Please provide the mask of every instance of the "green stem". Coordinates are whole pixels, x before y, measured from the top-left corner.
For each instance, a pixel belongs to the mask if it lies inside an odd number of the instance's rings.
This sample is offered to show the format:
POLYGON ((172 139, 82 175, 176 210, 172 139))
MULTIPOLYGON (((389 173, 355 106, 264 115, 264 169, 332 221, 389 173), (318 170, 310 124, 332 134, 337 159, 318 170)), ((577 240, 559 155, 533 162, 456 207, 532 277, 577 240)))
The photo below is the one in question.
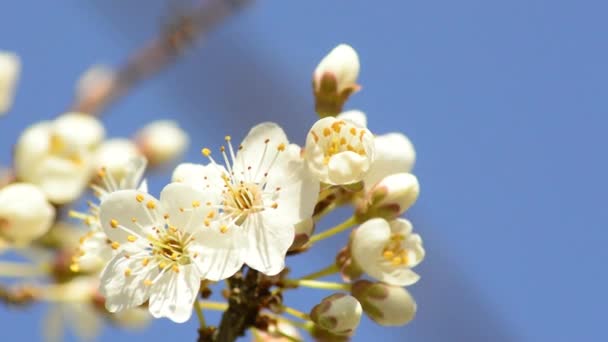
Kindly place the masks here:
POLYGON ((327 206, 321 211, 316 214, 312 217, 315 222, 317 222, 322 218, 331 212, 338 207, 338 204, 335 202, 333 202, 327 206))
POLYGON ((320 233, 314 235, 310 238, 308 244, 312 244, 318 241, 325 239, 342 232, 348 229, 359 222, 357 220, 353 215, 350 218, 339 224, 327 230, 320 233))
POLYGON ((305 321, 309 321, 310 319, 310 317, 305 313, 293 308, 286 306, 284 306, 283 309, 285 312, 293 316, 301 319, 305 321))
POLYGON ((228 308, 228 304, 223 302, 205 301, 199 301, 199 304, 202 309, 212 310, 219 311, 223 311, 227 309, 228 308))
POLYGON ((338 272, 339 270, 338 266, 334 263, 316 272, 301 277, 301 279, 315 279, 334 274, 338 272))
POLYGON ((303 279, 298 280, 286 280, 286 283, 290 285, 306 287, 320 289, 329 290, 350 291, 352 285, 344 283, 327 282, 314 280, 303 279))

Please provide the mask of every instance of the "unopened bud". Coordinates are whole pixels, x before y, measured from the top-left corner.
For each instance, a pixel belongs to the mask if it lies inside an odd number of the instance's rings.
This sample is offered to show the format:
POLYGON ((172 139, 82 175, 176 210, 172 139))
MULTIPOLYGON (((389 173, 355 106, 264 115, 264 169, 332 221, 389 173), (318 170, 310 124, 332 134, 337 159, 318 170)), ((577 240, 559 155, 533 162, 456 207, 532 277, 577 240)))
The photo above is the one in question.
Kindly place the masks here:
POLYGON ((337 293, 323 299, 320 304, 316 305, 312 310, 310 314, 311 319, 320 327, 336 335, 351 335, 359 324, 361 318, 362 310, 361 304, 353 296, 337 293))
POLYGON ((106 98, 111 91, 115 83, 115 72, 110 67, 103 65, 93 65, 82 74, 77 83, 76 88, 76 98, 79 110, 88 111, 96 106, 106 98))
POLYGON ((316 101, 316 110, 322 116, 331 116, 339 114, 342 110, 343 105, 350 95, 361 88, 356 82, 359 72, 360 67, 358 55, 350 45, 342 44, 336 47, 326 56, 321 61, 315 70, 313 76, 313 88, 316 101))
POLYGON ((140 153, 136 145, 131 141, 127 139, 118 139, 110 139, 102 143, 96 151, 94 158, 95 169, 98 170, 102 168, 113 177, 114 180, 119 181, 125 177, 129 171, 132 160, 139 157, 143 158, 140 153))
POLYGON ((417 306, 413 298, 405 288, 397 286, 393 286, 383 283, 375 283, 365 280, 360 280, 352 285, 352 295, 359 300, 365 313, 373 320, 377 323, 384 326, 398 326, 405 325, 413 319, 417 310, 417 306))
POLYGON ((362 218, 366 218, 381 217, 387 219, 392 219, 398 217, 413 205, 417 199, 419 194, 419 184, 417 179, 413 174, 407 173, 398 173, 387 176, 371 188, 364 200, 357 209, 357 215, 362 218))
POLYGON ((45 234, 50 228, 53 222, 55 215, 55 210, 53 206, 49 204, 43 192, 37 187, 31 184, 23 183, 14 183, 0 189, 0 234, 6 239, 14 242, 18 244, 25 244, 45 234))
POLYGON ((151 165, 158 165, 172 161, 180 157, 188 146, 189 138, 186 132, 179 127, 176 122, 169 120, 159 120, 151 123, 147 125, 138 132, 136 138, 137 143, 141 151, 147 158, 151 165))
POLYGON ((20 73, 20 61, 18 56, 13 53, 7 52, 0 52, 0 115, 8 111, 13 103, 15 87, 20 73))

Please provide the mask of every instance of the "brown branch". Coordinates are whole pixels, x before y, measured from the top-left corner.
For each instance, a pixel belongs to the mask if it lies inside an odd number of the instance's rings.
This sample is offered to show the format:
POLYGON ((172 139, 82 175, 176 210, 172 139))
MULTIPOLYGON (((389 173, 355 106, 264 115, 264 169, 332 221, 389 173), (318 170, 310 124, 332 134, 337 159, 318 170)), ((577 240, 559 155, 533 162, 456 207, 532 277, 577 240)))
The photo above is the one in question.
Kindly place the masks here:
POLYGON ((172 62, 185 50, 195 42, 196 38, 209 32, 218 24, 250 2, 250 0, 202 0, 201 4, 176 17, 170 24, 166 26, 160 36, 151 41, 129 58, 125 64, 119 68, 110 85, 105 85, 99 89, 93 89, 90 94, 86 94, 76 99, 71 108, 76 111, 97 115, 140 82, 154 75, 172 62))

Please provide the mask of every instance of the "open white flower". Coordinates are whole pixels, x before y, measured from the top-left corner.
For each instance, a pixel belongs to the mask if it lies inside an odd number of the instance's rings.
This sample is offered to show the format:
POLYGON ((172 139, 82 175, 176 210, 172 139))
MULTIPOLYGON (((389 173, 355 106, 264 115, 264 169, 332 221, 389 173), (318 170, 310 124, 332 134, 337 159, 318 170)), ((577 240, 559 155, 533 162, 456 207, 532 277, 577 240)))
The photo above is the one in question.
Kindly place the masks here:
POLYGON ((175 159, 183 154, 189 143, 189 138, 186 132, 178 126, 177 122, 170 120, 159 120, 148 124, 139 131, 136 136, 136 140, 139 147, 142 152, 148 159, 152 165, 156 165, 168 162, 175 159))
POLYGON ((364 178, 374 161, 375 150, 373 142, 374 138, 370 131, 350 121, 333 117, 327 117, 317 121, 308 133, 304 153, 308 166, 321 182, 333 185, 340 185, 356 183, 364 178))
POLYGON ((7 240, 20 244, 25 244, 45 234, 50 228, 53 222, 55 215, 55 209, 47 200, 43 192, 37 187, 31 184, 25 183, 14 183, 0 189, 0 236, 7 240))
MULTIPOLYGON (((369 189, 382 179, 390 175, 398 173, 408 173, 413 169, 416 155, 414 147, 410 140, 403 133, 394 132, 381 135, 376 135, 374 139, 375 155, 374 161, 369 171, 363 179, 366 189, 369 189)), ((350 110, 339 114, 336 118, 350 121, 363 127, 367 127, 367 119, 364 112, 357 110, 350 110)))
POLYGON ((411 285, 419 280, 419 275, 410 270, 423 260, 425 253, 420 235, 412 233, 412 225, 407 219, 397 219, 389 222, 379 217, 365 222, 353 232, 350 249, 354 261, 363 271, 372 277, 389 284, 403 286, 411 285))
POLYGON ((360 302, 364 311, 372 320, 381 325, 386 326, 401 326, 406 324, 414 318, 417 310, 417 306, 414 300, 408 291, 402 287, 379 282, 375 283, 365 280, 360 280, 353 284, 351 290, 352 295, 360 302))
POLYGON ((311 311, 310 318, 322 328, 336 335, 351 335, 359 325, 362 313, 362 308, 357 299, 352 296, 341 293, 337 293, 323 299, 320 304, 316 305, 311 311))
POLYGON ((14 53, 0 51, 0 115, 1 115, 9 110, 13 102, 14 95, 16 84, 17 83, 21 67, 20 58, 14 53))
POLYGON ((273 123, 263 123, 254 127, 240 145, 236 154, 232 146, 230 137, 226 137, 228 148, 222 147, 221 153, 227 168, 216 163, 209 149, 203 149, 203 154, 211 159, 211 164, 206 166, 189 164, 181 164, 174 172, 173 179, 192 185, 214 198, 211 206, 214 210, 210 212, 205 222, 206 232, 214 232, 212 236, 206 235, 205 245, 215 252, 214 258, 218 268, 227 267, 221 273, 222 277, 228 276, 244 263, 253 268, 268 275, 275 275, 284 268, 285 256, 294 239, 294 225, 311 217, 319 191, 319 183, 309 172, 299 153, 299 147, 289 144, 284 132, 279 126, 273 123))
POLYGON ((92 159, 93 151, 104 137, 104 129, 97 119, 89 115, 78 113, 67 113, 52 121, 45 121, 34 125, 26 129, 19 139, 15 148, 15 170, 17 178, 23 181, 38 185, 52 203, 62 204, 74 200, 83 192, 87 185, 93 169, 92 159))
MULTIPOLYGON (((159 201, 146 193, 136 190, 123 190, 111 193, 102 201, 100 209, 100 218, 104 232, 112 242, 111 246, 118 252, 101 273, 100 293, 106 298, 105 306, 112 313, 138 306, 149 300, 149 310, 153 317, 166 317, 178 323, 185 322, 191 315, 193 302, 197 298, 201 278, 220 280, 217 276, 218 272, 210 267, 216 257, 201 244, 209 236, 202 228, 202 223, 212 209, 205 204, 209 196, 185 184, 173 183, 166 186, 161 193, 159 201)), ((236 269, 225 260, 221 260, 223 267, 236 269)))
MULTIPOLYGON (((90 229, 85 235, 80 238, 80 244, 73 258, 73 262, 71 269, 75 272, 79 271, 92 272, 99 270, 113 257, 115 253, 111 246, 111 242, 103 231, 99 217, 99 206, 89 201, 89 213, 81 213, 72 211, 71 215, 82 220, 90 229)), ((142 179, 147 163, 145 158, 140 156, 120 163, 116 161, 109 161, 114 172, 107 172, 111 169, 101 166, 98 172, 97 184, 91 185, 100 202, 110 193, 121 190, 136 189, 143 192, 147 192, 147 183, 142 179)))

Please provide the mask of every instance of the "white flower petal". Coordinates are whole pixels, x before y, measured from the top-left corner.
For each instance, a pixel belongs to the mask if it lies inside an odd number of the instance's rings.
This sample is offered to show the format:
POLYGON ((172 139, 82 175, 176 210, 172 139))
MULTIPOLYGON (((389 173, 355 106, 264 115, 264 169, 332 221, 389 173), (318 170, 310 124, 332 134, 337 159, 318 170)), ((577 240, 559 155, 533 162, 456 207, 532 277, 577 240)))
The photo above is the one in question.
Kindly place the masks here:
POLYGON ((144 303, 150 297, 150 286, 146 286, 143 282, 147 279, 154 279, 158 272, 157 267, 149 267, 147 272, 141 272, 142 264, 142 259, 134 257, 126 258, 124 253, 120 253, 113 258, 104 269, 100 276, 100 292, 105 298, 105 305, 109 312, 115 312, 136 307, 144 303), (128 271, 129 269, 131 274, 127 275, 128 271))
POLYGON ((381 277, 383 272, 379 267, 379 259, 385 244, 390 238, 391 232, 389 224, 386 220, 379 218, 375 218, 367 221, 362 224, 354 231, 351 246, 351 253, 353 258, 362 270, 373 277, 381 277))
POLYGON ((165 211, 161 214, 168 214, 168 220, 169 224, 184 232, 192 232, 203 227, 203 222, 207 213, 211 210, 205 203, 209 201, 209 195, 194 188, 186 184, 178 183, 170 183, 161 191, 160 200, 162 207, 165 211))
MULTIPOLYGON (((222 179, 222 175, 227 173, 226 169, 223 166, 210 164, 205 165, 188 163, 182 163, 175 168, 172 177, 172 181, 186 184, 191 186, 200 191, 204 191, 213 194, 218 199, 224 189, 224 182, 222 179)), ((211 201, 215 203, 216 199, 211 201)))
POLYGON ((138 246, 128 240, 130 235, 137 237, 136 244, 145 243, 147 236, 154 233, 152 227, 163 221, 162 218, 164 211, 159 202, 153 197, 145 193, 135 190, 121 190, 109 194, 104 199, 100 207, 100 221, 105 234, 113 241, 120 243, 121 247, 130 249, 134 248, 137 250, 138 246))
POLYGON ((156 318, 164 317, 168 318, 177 323, 182 323, 187 321, 191 317, 193 304, 197 298, 200 285, 200 278, 197 272, 194 271, 192 265, 181 266, 178 273, 171 270, 165 272, 157 282, 152 285, 149 306, 150 313, 156 318))
POLYGON ((333 184, 350 184, 361 180, 369 168, 369 159, 354 152, 347 151, 335 155, 330 158, 328 165, 328 177, 332 185, 333 184))
POLYGON ((103 139, 105 135, 105 131, 100 121, 93 116, 81 113, 73 112, 68 112, 57 117, 52 124, 52 132, 62 140, 66 146, 78 150, 82 148, 90 149, 98 145, 103 139))
POLYGON ((193 259, 202 278, 214 281, 223 280, 233 275, 243 266, 245 253, 247 249, 247 242, 245 234, 236 229, 230 229, 222 234, 218 229, 210 228, 203 228, 195 237, 196 243, 192 243, 188 249, 191 255, 197 254, 199 256, 193 259))
POLYGON ((58 204, 64 204, 72 201, 79 197, 85 190, 88 184, 91 174, 91 170, 89 166, 85 164, 77 164, 69 160, 55 157, 48 157, 40 161, 37 167, 38 174, 33 182, 41 187, 51 202, 58 204))
POLYGON ((272 213, 262 214, 253 214, 248 217, 242 226, 248 236, 249 245, 246 254, 245 261, 247 265, 267 275, 275 275, 282 271, 285 265, 285 256, 287 251, 291 245, 295 236, 295 229, 293 225, 286 226, 274 220, 272 213))
POLYGON ((368 173, 364 178, 366 188, 370 188, 378 182, 387 176, 398 173, 407 173, 411 171, 414 165, 416 154, 413 145, 407 137, 400 133, 390 133, 384 135, 376 136, 374 141, 375 147, 375 159, 368 173))
POLYGON ((360 66, 359 59, 357 53, 350 45, 344 44, 340 44, 330 51, 320 62, 314 72, 314 79, 317 84, 324 73, 328 72, 332 74, 336 77, 339 92, 346 88, 354 85, 358 77, 360 66))
POLYGON ((345 111, 336 116, 336 118, 350 121, 361 127, 367 127, 367 119, 365 113, 359 110, 348 110, 350 111, 345 111))
POLYGON ((16 84, 20 73, 21 65, 19 57, 15 54, 10 52, 0 51, 0 115, 1 115, 9 110, 13 102, 16 84))

